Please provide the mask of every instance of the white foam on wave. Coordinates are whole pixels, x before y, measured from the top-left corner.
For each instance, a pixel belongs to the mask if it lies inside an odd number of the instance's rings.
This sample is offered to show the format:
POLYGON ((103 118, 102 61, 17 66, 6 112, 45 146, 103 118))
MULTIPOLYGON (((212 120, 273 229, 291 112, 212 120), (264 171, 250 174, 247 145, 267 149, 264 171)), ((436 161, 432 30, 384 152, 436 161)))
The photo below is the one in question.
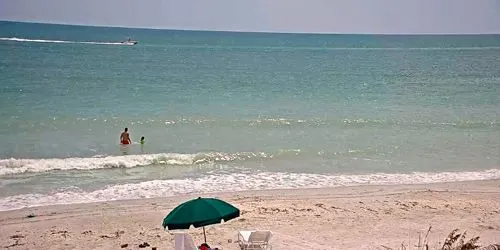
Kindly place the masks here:
POLYGON ((500 179, 500 168, 475 172, 443 172, 439 173, 417 172, 406 174, 386 174, 382 173, 357 175, 331 175, 296 173, 285 173, 259 172, 252 174, 235 173, 231 174, 215 174, 193 179, 191 178, 172 180, 156 180, 130 184, 112 185, 103 189, 89 192, 78 191, 62 191, 49 194, 26 194, 7 197, 0 199, 0 210, 7 210, 46 205, 82 203, 146 198, 167 197, 185 194, 203 194, 219 192, 254 190, 285 189, 314 188, 365 185, 423 184, 430 183, 500 179))
POLYGON ((55 40, 35 39, 19 38, 15 37, 11 37, 9 38, 0 38, 0 40, 6 41, 27 42, 49 43, 62 43, 81 44, 85 44, 106 45, 135 45, 131 43, 113 42, 107 42, 87 41, 75 41, 55 40))
POLYGON ((269 156, 264 153, 243 152, 231 153, 211 152, 207 153, 186 154, 174 153, 151 154, 135 155, 113 156, 82 158, 68 158, 60 159, 56 158, 48 159, 0 159, 0 176, 5 175, 9 175, 25 173, 33 173, 50 171, 55 170, 85 170, 111 168, 129 168, 141 166, 145 166, 154 164, 163 165, 190 165, 211 162, 225 162, 255 158, 265 158, 269 156))

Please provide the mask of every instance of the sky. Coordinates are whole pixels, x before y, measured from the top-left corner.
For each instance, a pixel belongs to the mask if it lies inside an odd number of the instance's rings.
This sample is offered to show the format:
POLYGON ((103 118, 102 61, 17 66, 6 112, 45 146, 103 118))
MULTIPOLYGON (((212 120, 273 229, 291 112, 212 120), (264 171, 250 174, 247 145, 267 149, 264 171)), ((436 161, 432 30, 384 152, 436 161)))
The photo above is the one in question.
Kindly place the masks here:
POLYGON ((278 32, 305 33, 351 33, 388 34, 478 34, 491 33, 500 34, 500 0, 0 0, 0 20, 108 26, 158 28, 173 29, 278 32))

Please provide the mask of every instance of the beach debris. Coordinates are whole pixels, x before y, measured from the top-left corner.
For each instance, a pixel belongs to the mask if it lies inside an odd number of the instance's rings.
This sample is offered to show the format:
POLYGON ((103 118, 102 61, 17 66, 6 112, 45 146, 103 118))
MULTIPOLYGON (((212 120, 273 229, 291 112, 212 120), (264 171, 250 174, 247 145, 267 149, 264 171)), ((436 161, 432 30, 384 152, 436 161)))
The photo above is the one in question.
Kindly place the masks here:
POLYGON ((335 210, 339 210, 347 212, 355 213, 354 211, 347 209, 339 207, 333 206, 329 207, 335 210))
POLYGON ((123 234, 126 232, 122 230, 118 231, 116 231, 113 235, 109 236, 111 235, 102 235, 99 237, 104 238, 109 238, 113 239, 114 238, 118 238, 123 234))
POLYGON ((19 243, 19 242, 18 238, 14 243, 5 247, 6 248, 14 247, 19 246, 21 246, 25 244, 23 243, 19 243))
POLYGON ((16 234, 17 235, 13 235, 8 238, 15 240, 14 241, 14 243, 10 245, 4 247, 7 248, 18 246, 24 245, 24 243, 20 243, 20 240, 26 237, 24 235, 16 234))
POLYGON ((418 206, 418 202, 412 201, 409 202, 414 208, 417 204, 418 206))
POLYGON ((490 225, 487 226, 483 225, 479 225, 480 227, 485 228, 490 230, 494 230, 496 228, 490 225))
POLYGON ((81 233, 84 235, 90 235, 94 233, 90 230, 88 230, 81 233))
POLYGON ((30 214, 25 217, 28 218, 33 218, 37 216, 33 213, 30 214))
POLYGON ((127 243, 124 244, 123 245, 122 243, 121 248, 125 248, 129 246, 128 245, 127 243))
POLYGON ((402 210, 409 211, 409 207, 408 205, 404 203, 399 201, 395 201, 395 204, 401 207, 399 208, 402 210))
POLYGON ((500 244, 492 244, 490 245, 489 245, 485 247, 478 249, 481 250, 500 250, 500 244))
POLYGON ((19 244, 17 240, 15 243, 7 246, 4 248, 9 248, 17 246, 21 246, 25 244, 23 243, 19 244))
POLYGON ((365 207, 361 206, 360 208, 364 210, 368 211, 375 214, 379 214, 377 213, 379 212, 367 206, 365 207))
MULTIPOLYGON (((283 213, 287 213, 288 215, 289 211, 287 209, 283 209, 272 207, 266 208, 268 207, 258 207, 257 209, 259 214, 263 214, 265 213, 270 214, 283 213)), ((313 211, 313 209, 307 209, 307 211, 313 211)), ((296 210, 292 208, 294 211, 298 211, 296 210)))
POLYGON ((150 244, 146 242, 141 243, 143 244, 139 244, 139 248, 144 248, 150 246, 150 244))
POLYGON ((325 205, 321 203, 317 203, 316 205, 315 203, 315 206, 323 209, 327 211, 329 211, 325 206, 325 205))
POLYGON ((436 210, 437 208, 432 207, 428 205, 426 205, 424 206, 422 207, 425 208, 436 210))
POLYGON ((66 230, 58 230, 60 231, 55 230, 51 230, 51 234, 54 235, 56 234, 61 235, 65 238, 67 238, 69 236, 69 232, 66 230))

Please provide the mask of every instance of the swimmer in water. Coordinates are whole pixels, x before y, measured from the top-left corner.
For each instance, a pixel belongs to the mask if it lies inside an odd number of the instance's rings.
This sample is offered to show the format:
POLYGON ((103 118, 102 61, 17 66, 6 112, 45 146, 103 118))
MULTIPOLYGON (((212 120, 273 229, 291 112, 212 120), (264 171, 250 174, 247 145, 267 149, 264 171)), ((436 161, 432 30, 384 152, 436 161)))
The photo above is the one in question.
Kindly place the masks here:
POLYGON ((130 136, 128 132, 128 128, 126 128, 125 127, 124 132, 121 133, 120 138, 120 143, 124 145, 129 144, 131 144, 130 136))
POLYGON ((140 144, 143 145, 145 142, 145 138, 143 135, 140 140, 140 144))

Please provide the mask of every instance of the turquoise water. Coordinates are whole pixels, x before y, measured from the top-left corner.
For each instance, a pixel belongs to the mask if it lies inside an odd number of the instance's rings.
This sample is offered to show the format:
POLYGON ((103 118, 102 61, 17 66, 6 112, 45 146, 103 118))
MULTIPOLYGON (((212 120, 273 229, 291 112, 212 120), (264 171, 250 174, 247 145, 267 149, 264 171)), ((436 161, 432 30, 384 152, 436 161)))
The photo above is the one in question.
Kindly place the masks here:
POLYGON ((421 183, 500 178, 500 35, 432 36, 332 35, 207 32, 111 28, 0 22, 0 136, 4 145, 0 148, 0 210, 48 204, 166 196, 180 194, 252 189, 293 188, 372 184, 421 183), (133 144, 127 147, 118 145, 118 138, 124 127, 128 127, 134 142, 146 136, 146 145, 133 144), (129 37, 139 41, 134 47, 119 43, 129 37))

